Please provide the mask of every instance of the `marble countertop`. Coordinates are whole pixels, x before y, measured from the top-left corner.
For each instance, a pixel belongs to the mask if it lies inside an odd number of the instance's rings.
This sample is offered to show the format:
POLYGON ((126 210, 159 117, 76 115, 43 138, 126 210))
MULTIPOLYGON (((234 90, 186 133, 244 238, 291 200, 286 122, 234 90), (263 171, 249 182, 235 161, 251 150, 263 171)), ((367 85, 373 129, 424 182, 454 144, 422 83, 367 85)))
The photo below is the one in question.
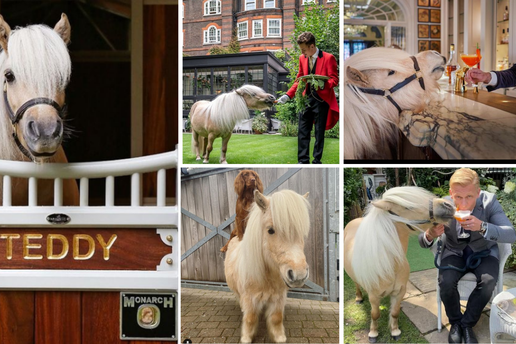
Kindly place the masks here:
MULTIPOLYGON (((513 112, 503 110, 503 106, 494 107, 448 91, 447 78, 443 80, 439 100, 430 104, 424 112, 417 114, 405 111, 400 115, 399 128, 412 144, 419 147, 430 146, 442 159, 507 159, 516 160, 516 107, 513 112)), ((511 103, 515 101, 513 97, 495 95, 501 97, 511 103)), ((472 89, 467 90, 469 98, 474 98, 472 89)), ((482 94, 483 98, 488 98, 488 94, 482 94)))

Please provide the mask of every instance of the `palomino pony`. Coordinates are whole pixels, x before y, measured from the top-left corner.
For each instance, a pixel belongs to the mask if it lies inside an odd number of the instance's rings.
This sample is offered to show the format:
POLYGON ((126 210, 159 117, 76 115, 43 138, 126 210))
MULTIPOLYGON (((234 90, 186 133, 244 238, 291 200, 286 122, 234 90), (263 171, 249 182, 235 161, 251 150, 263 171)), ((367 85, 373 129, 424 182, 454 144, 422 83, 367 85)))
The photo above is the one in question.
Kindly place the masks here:
POLYGON ((413 56, 401 50, 388 48, 368 48, 348 58, 344 63, 346 70, 344 81, 344 131, 344 159, 382 159, 391 158, 391 146, 396 144, 398 136, 397 125, 400 113, 405 110, 416 112, 421 112, 432 98, 437 94, 438 86, 437 81, 442 75, 446 61, 444 57, 434 51, 425 51, 413 56))
MULTIPOLYGON (((33 25, 12 30, 0 15, 0 45, 2 49, 0 56, 0 77, 3 87, 3 96, 0 102, 0 160, 33 161, 38 164, 50 162, 68 162, 61 146, 64 133, 63 118, 66 114, 65 97, 65 89, 69 81, 71 72, 71 62, 67 47, 70 41, 71 27, 66 15, 62 14, 61 18, 53 29, 43 25, 33 25)), ((27 179, 16 179, 12 181, 13 192, 12 199, 13 205, 27 204, 27 179)), ((41 180, 38 184, 38 205, 52 205, 53 180, 41 180)), ((78 189, 74 180, 64 180, 64 204, 71 205, 78 201, 78 189)))
POLYGON ((368 294, 371 305, 371 320, 369 336, 369 342, 376 342, 378 335, 378 319, 380 315, 379 307, 381 298, 391 295, 391 306, 389 322, 392 337, 397 340, 401 333, 398 324, 398 318, 402 299, 405 293, 410 270, 409 264, 406 257, 409 235, 413 233, 417 233, 416 229, 424 231, 436 223, 446 223, 451 219, 455 211, 453 206, 424 189, 416 187, 397 187, 386 191, 383 195, 381 200, 373 201, 368 207, 365 217, 352 220, 346 227, 344 231, 344 263, 345 271, 356 284, 356 302, 361 303, 363 299, 360 287, 364 288, 368 294))
POLYGON ((219 162, 226 165, 226 154, 228 142, 231 136, 236 123, 239 120, 249 119, 249 109, 254 110, 262 110, 271 108, 276 98, 272 95, 267 93, 259 87, 252 85, 243 85, 242 87, 229 93, 225 93, 218 96, 212 101, 198 101, 192 106, 190 114, 190 119, 192 127, 192 152, 196 154, 196 160, 201 160, 200 151, 204 159, 203 163, 209 163, 209 156, 213 148, 213 143, 216 138, 221 137, 222 141, 221 155, 219 162))
POLYGON ((225 266, 225 275, 229 288, 234 291, 239 300, 243 315, 241 338, 241 343, 251 343, 253 338, 257 331, 260 313, 264 310, 268 329, 272 340, 282 343, 286 341, 285 330, 283 324, 283 314, 288 288, 293 287, 302 287, 309 276, 309 271, 304 252, 304 241, 310 229, 308 193, 303 196, 289 190, 278 191, 269 198, 254 190, 255 201, 250 212, 246 230, 242 240, 235 236, 230 242, 226 253, 225 266))

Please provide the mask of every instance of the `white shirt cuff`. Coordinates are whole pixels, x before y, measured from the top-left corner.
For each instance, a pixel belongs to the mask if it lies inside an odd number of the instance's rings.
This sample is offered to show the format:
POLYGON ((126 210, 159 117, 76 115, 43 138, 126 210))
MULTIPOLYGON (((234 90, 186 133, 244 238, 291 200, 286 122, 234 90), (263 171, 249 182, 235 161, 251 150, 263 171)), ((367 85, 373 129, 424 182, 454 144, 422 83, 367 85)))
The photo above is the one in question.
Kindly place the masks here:
POLYGON ((492 86, 496 86, 498 84, 498 80, 497 75, 495 72, 490 72, 491 76, 491 81, 486 85, 492 86))
POLYGON ((428 240, 426 236, 426 231, 424 234, 423 232, 423 236, 425 243, 429 246, 431 246, 433 242, 433 240, 431 241, 428 240))

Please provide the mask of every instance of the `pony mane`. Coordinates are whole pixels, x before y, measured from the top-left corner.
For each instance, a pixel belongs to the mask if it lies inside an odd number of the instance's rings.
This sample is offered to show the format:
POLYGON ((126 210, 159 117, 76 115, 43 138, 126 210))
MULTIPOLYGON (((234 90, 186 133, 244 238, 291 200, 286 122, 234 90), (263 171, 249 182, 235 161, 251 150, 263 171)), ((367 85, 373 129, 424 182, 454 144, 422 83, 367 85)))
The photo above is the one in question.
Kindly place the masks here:
POLYGON ((264 91, 259 87, 252 85, 245 85, 236 90, 234 90, 228 93, 224 93, 218 96, 206 106, 205 110, 209 113, 211 121, 223 131, 227 132, 231 132, 235 126, 236 122, 239 120, 249 119, 249 110, 243 97, 238 94, 237 91, 246 93, 252 96, 257 93, 263 93, 264 91))
MULTIPOLYGON (((310 229, 309 203, 307 199, 293 191, 289 190, 283 190, 275 193, 269 198, 270 202, 269 208, 276 234, 281 236, 289 242, 297 242, 306 238, 310 229)), ((244 284, 250 281, 259 281, 264 279, 266 275, 266 271, 271 268, 268 264, 270 258, 264 255, 263 246, 263 233, 264 229, 262 221, 265 215, 262 210, 255 202, 252 206, 249 215, 246 230, 240 245, 240 256, 237 262, 239 273, 242 277, 241 280, 244 284)))
MULTIPOLYGON (((374 156, 377 151, 378 144, 393 143, 397 137, 399 113, 395 106, 383 97, 365 94, 354 85, 350 83, 346 73, 344 73, 344 101, 346 105, 344 113, 345 129, 344 141, 345 158, 350 159, 362 158, 366 156, 374 156)), ((361 71, 377 69, 387 69, 406 74, 412 74, 414 70, 413 65, 405 63, 411 54, 398 49, 386 48, 369 48, 350 56, 344 63, 344 68, 351 67, 361 71)), ((416 109, 423 103, 436 88, 437 84, 425 78, 425 87, 427 84, 427 91, 422 90, 416 82, 412 87, 406 86, 392 94, 394 98, 402 108, 416 109)), ((369 88, 386 88, 376 85, 370 85, 369 88)))
MULTIPOLYGON (((368 291, 379 287, 382 280, 391 280, 395 278, 395 268, 406 260, 405 254, 395 226, 395 222, 409 223, 411 221, 392 214, 369 203, 364 217, 357 230, 353 252, 352 265, 358 284, 368 291)), ((428 209, 428 201, 436 197, 430 191, 417 187, 398 187, 386 191, 381 199, 410 209, 428 209)), ((411 223, 412 227, 420 228, 411 223)))
POLYGON ((12 69, 17 79, 35 91, 38 96, 53 98, 57 91, 64 91, 69 81, 71 73, 71 62, 67 47, 65 43, 62 39, 54 30, 47 26, 43 25, 33 25, 22 28, 17 28, 11 32, 8 43, 8 53, 10 60, 12 69))

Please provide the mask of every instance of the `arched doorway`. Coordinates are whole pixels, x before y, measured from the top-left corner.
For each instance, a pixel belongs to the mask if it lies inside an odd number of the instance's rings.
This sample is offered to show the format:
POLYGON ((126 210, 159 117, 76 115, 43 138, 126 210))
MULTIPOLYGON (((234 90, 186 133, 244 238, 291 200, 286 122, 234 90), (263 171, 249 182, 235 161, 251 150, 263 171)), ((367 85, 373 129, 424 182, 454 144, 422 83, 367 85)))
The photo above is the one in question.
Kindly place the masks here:
POLYGON ((344 59, 363 49, 375 46, 381 46, 385 47, 396 46, 406 51, 407 39, 407 16, 406 11, 397 0, 346 0, 344 4, 344 59))

